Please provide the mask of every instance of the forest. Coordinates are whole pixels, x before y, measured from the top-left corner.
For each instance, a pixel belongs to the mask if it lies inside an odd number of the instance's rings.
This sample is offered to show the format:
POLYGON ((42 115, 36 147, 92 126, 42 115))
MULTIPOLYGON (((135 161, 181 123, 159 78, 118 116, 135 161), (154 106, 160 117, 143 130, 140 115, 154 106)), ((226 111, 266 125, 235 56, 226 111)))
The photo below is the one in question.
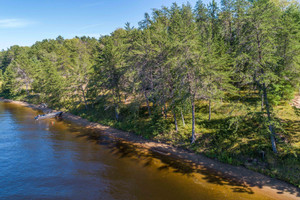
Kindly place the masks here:
POLYGON ((150 14, 146 13, 138 27, 132 27, 130 23, 108 35, 99 38, 77 37, 68 40, 59 35, 56 39, 47 39, 37 42, 30 47, 13 46, 0 52, 0 95, 5 98, 25 101, 37 104, 46 102, 49 107, 73 113, 89 120, 137 134, 149 139, 171 144, 234 165, 243 165, 249 168, 286 181, 300 187, 300 109, 290 105, 292 99, 300 93, 300 4, 294 1, 272 0, 221 0, 220 6, 213 0, 207 6, 199 0, 194 7, 190 3, 156 9, 150 14))

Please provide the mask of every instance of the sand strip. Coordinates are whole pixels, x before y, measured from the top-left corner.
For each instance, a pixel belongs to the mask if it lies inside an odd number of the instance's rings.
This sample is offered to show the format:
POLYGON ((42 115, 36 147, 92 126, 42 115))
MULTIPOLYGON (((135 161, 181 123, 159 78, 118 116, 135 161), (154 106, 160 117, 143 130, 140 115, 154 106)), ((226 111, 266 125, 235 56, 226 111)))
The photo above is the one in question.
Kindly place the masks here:
MULTIPOLYGON (((211 170, 220 175, 232 179, 252 188, 254 192, 263 193, 273 199, 293 200, 300 199, 300 189, 283 181, 278 180, 250 170, 240 166, 234 166, 220 162, 192 152, 166 144, 161 143, 145 139, 132 133, 122 131, 96 123, 91 122, 78 116, 73 115, 69 113, 63 113, 63 119, 74 124, 88 128, 112 138, 124 141, 129 142, 139 148, 146 149, 153 152, 180 160, 184 162, 189 163, 198 168, 211 170)), ((28 107, 45 112, 50 112, 55 111, 48 108, 42 108, 37 105, 29 104, 25 102, 0 99, 0 101, 5 102, 12 103, 28 107)))

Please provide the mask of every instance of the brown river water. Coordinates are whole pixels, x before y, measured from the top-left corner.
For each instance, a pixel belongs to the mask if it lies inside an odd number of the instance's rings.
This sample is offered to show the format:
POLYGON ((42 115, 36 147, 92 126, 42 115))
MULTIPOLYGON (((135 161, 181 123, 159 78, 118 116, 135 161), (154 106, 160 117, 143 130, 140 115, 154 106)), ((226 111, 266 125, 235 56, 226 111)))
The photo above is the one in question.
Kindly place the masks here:
POLYGON ((198 199, 205 200, 272 199, 262 193, 219 176, 212 172, 202 169, 195 170, 189 165, 165 156, 140 150, 129 144, 120 141, 108 139, 104 134, 100 135, 70 123, 53 119, 35 121, 34 117, 38 112, 22 106, 13 104, 0 102, 0 199, 133 199, 146 199, 157 200, 161 199, 180 200, 198 199))

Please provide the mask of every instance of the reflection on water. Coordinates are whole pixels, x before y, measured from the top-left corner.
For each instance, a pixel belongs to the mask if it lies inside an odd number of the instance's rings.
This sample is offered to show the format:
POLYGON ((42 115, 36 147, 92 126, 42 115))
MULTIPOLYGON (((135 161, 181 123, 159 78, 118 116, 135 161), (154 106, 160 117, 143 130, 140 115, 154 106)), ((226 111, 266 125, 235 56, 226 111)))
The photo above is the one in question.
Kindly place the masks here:
POLYGON ((50 120, 33 121, 37 112, 25 107, 0 102, 0 199, 202 199, 206 200, 215 199, 269 199, 253 192, 251 188, 222 177, 218 173, 195 167, 190 163, 179 162, 178 160, 161 155, 154 149, 148 151, 139 149, 129 143, 108 138, 108 137, 62 121, 50 120))

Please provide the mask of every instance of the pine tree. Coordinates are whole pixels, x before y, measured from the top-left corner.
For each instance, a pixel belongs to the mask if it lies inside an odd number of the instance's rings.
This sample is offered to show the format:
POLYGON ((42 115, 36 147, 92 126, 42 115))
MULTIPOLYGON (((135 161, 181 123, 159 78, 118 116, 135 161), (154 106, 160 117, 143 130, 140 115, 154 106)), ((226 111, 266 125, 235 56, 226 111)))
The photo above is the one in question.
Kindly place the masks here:
POLYGON ((242 37, 243 46, 243 50, 245 54, 241 54, 241 56, 248 56, 247 75, 251 77, 256 85, 259 87, 262 92, 266 111, 269 124, 268 124, 271 137, 272 150, 277 153, 275 137, 275 129, 272 116, 272 106, 270 103, 269 93, 272 92, 272 85, 278 78, 276 72, 279 58, 276 54, 276 45, 277 47, 276 39, 277 31, 279 27, 279 22, 280 10, 273 3, 268 0, 255 0, 252 4, 248 11, 248 15, 244 24, 244 28, 242 37))

